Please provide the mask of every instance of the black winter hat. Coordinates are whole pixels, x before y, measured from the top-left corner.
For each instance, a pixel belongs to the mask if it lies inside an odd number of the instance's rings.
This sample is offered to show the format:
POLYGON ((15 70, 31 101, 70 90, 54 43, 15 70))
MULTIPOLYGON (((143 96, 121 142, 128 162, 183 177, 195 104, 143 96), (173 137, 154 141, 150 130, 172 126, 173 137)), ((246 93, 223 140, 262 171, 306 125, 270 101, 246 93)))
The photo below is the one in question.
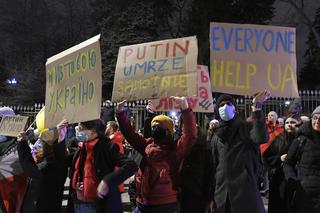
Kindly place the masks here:
POLYGON ((236 108, 236 102, 234 98, 230 95, 226 94, 223 94, 219 96, 216 102, 216 106, 219 107, 220 103, 223 101, 230 101, 236 108))

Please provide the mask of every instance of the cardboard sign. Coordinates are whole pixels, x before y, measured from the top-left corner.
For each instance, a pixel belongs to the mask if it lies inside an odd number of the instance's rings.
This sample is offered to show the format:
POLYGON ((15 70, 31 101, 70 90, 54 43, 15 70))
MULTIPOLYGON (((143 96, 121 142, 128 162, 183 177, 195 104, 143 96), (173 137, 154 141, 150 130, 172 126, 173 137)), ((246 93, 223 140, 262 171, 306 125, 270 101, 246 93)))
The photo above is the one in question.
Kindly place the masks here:
POLYGON ((192 96, 197 94, 197 85, 195 84, 197 77, 196 67, 198 50, 196 36, 192 37, 189 37, 159 41, 121 47, 119 51, 115 75, 113 87, 112 101, 115 102, 121 101, 125 99, 131 101, 145 99, 151 99, 169 97, 173 95, 184 96, 192 96))
POLYGON ((210 26, 210 73, 213 92, 218 92, 251 96, 255 93, 260 91, 269 90, 273 97, 299 97, 298 91, 296 73, 296 32, 294 28, 260 25, 237 24, 219 23, 211 23, 210 26))
MULTIPOLYGON (((212 94, 211 89, 210 77, 208 71, 208 67, 206 66, 201 65, 197 65, 198 77, 198 92, 196 97, 187 97, 188 102, 190 109, 191 107, 194 112, 203 112, 207 113, 212 112, 214 111, 212 94)), ((152 100, 152 102, 155 108, 155 111, 174 111, 179 110, 179 105, 171 98, 164 98, 160 99, 156 99, 152 100)))
POLYGON ((24 131, 28 118, 27 116, 3 116, 0 125, 0 135, 8 136, 13 137, 17 137, 20 132, 23 131, 24 131))
POLYGON ((48 59, 46 65, 46 85, 45 118, 45 127, 48 128, 56 126, 63 118, 68 119, 69 123, 73 123, 96 119, 100 117, 101 94, 102 80, 101 62, 100 43, 99 45, 100 34, 65 51, 58 54, 48 59))

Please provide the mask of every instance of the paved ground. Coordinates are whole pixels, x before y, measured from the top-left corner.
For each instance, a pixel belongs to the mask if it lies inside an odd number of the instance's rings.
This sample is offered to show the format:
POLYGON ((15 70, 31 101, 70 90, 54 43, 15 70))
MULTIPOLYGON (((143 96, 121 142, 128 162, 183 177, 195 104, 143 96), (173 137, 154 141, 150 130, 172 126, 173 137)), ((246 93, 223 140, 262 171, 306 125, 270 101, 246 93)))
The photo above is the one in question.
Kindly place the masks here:
MULTIPOLYGON (((122 199, 124 213, 129 213, 131 212, 131 208, 129 196, 127 192, 128 190, 128 179, 125 183, 125 193, 122 193, 121 197, 122 199)), ((63 210, 64 210, 63 213, 66 213, 67 201, 69 193, 69 187, 70 181, 71 180, 67 179, 65 184, 64 197, 62 202, 63 210)))
MULTIPOLYGON (((125 193, 122 193, 121 198, 122 196, 122 200, 124 213, 129 213, 131 212, 131 208, 130 203, 129 196, 127 192, 128 190, 128 179, 125 183, 125 193)), ((65 209, 67 205, 67 199, 69 191, 68 192, 69 186, 69 179, 67 179, 65 186, 64 197, 64 201, 63 199, 62 205, 65 209)), ((267 210, 268 201, 266 197, 264 196, 262 196, 265 208, 267 210)), ((65 213, 66 213, 66 211, 62 212, 65 213)))

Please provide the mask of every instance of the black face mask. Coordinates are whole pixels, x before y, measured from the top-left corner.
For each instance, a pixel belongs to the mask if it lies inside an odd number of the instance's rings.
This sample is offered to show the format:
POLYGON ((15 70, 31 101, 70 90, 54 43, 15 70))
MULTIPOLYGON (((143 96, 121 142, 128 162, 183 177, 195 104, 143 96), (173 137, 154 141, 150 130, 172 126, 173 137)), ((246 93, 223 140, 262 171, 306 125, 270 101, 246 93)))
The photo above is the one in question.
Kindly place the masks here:
POLYGON ((161 128, 161 127, 158 126, 153 129, 152 130, 152 137, 159 140, 165 138, 166 136, 166 129, 161 128))

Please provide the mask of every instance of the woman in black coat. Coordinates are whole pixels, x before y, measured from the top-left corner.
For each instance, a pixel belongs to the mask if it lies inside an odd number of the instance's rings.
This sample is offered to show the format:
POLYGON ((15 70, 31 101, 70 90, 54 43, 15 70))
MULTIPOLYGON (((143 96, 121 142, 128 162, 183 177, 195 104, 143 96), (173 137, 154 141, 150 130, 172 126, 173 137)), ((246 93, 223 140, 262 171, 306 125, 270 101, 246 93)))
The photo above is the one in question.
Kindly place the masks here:
MULTIPOLYGON (((26 193, 21 213, 57 213, 61 212, 61 205, 63 196, 64 184, 67 176, 66 153, 65 143, 64 142, 52 144, 52 146, 45 143, 39 139, 36 143, 43 143, 44 148, 45 150, 50 149, 50 152, 43 151, 44 156, 37 156, 38 160, 37 163, 31 153, 31 150, 27 142, 26 134, 22 134, 19 138, 18 151, 19 159, 22 167, 29 179, 29 183, 27 193, 26 193)), ((55 141, 55 138, 51 139, 55 141)))
POLYGON ((296 137, 300 121, 298 117, 288 117, 285 122, 285 131, 279 135, 272 141, 270 145, 265 151, 263 156, 266 164, 268 168, 268 173, 270 181, 269 196, 268 209, 268 213, 284 213, 288 212, 287 203, 289 196, 287 189, 287 185, 284 177, 283 166, 283 162, 290 146, 292 142, 296 137))
POLYGON ((311 121, 303 124, 298 131, 298 137, 293 142, 289 150, 285 161, 284 168, 285 177, 290 187, 296 190, 291 212, 302 213, 320 213, 320 106, 318 106, 312 114, 311 121))

